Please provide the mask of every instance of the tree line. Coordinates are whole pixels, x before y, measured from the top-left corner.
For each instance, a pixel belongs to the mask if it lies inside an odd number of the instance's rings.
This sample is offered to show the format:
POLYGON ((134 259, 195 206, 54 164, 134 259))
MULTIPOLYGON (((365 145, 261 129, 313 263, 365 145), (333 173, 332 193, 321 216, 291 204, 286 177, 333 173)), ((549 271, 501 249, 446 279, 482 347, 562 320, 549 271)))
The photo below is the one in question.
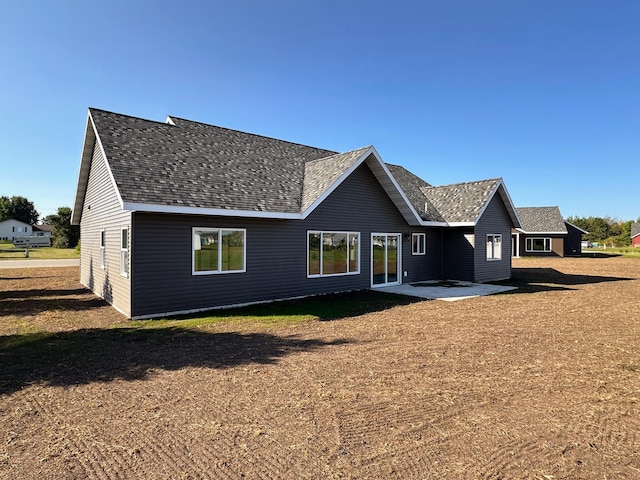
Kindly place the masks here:
MULTIPOLYGON (((78 225, 71 225, 71 221, 72 209, 68 207, 59 207, 57 213, 43 217, 43 224, 52 225, 52 246, 58 248, 75 248, 80 239, 80 229, 78 225)), ((10 219, 14 219, 32 225, 37 225, 40 218, 40 215, 35 208, 34 204, 26 198, 21 196, 0 196, 0 222, 10 219)))
MULTIPOLYGON (((566 221, 588 232, 590 232, 582 238, 587 241, 616 247, 625 247, 631 245, 631 240, 630 233, 633 220, 623 221, 609 217, 579 217, 571 216, 566 219, 566 221)), ((637 221, 640 222, 640 217, 637 221)))

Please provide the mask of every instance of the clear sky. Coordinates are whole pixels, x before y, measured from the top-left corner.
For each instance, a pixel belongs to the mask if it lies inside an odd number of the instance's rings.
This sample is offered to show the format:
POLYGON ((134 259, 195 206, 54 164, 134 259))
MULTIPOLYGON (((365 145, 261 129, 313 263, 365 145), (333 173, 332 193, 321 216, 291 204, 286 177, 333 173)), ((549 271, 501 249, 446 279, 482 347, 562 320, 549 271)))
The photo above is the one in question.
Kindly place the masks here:
POLYGON ((375 1, 237 0, 231 1, 23 0, 0 5, 0 195, 25 195, 43 216, 73 204, 88 106, 159 121, 170 115, 338 151, 374 144, 384 161, 402 165, 435 186, 502 176, 516 207, 558 205, 564 216, 609 216, 623 221, 640 218, 640 0, 503 0, 375 1))

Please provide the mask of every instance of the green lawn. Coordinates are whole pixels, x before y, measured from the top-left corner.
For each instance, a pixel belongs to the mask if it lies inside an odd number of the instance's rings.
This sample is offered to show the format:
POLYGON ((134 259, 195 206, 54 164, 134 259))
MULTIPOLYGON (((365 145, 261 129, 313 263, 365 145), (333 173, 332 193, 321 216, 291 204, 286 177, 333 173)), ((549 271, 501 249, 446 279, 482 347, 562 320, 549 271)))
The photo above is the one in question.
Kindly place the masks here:
POLYGON ((624 247, 607 247, 606 249, 602 247, 596 248, 583 248, 582 253, 587 255, 591 253, 596 254, 617 255, 621 255, 627 257, 640 258, 640 248, 624 247))
MULTIPOLYGON (((79 254, 74 248, 64 249, 49 247, 43 247, 41 248, 29 248, 29 259, 72 259, 79 258, 79 254)), ((25 259, 25 248, 14 248, 11 243, 0 243, 0 261, 10 259, 25 259)))

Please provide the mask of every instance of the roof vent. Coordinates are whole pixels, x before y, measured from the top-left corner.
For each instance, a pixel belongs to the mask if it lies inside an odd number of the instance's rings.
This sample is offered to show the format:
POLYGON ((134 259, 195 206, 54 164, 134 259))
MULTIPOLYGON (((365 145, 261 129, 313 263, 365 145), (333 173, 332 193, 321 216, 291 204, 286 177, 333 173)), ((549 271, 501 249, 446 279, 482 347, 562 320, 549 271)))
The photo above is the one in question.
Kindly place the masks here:
POLYGON ((175 124, 173 120, 170 116, 167 116, 165 122, 167 124, 169 124, 175 126, 175 124))

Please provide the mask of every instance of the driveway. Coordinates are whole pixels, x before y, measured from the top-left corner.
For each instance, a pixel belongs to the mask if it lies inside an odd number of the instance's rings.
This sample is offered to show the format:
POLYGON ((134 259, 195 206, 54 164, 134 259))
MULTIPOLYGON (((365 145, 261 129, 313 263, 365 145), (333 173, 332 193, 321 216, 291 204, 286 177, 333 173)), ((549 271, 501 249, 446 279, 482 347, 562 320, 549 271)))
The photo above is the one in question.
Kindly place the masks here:
POLYGON ((5 268, 5 269, 12 268, 31 268, 54 267, 60 267, 79 266, 81 260, 77 259, 22 259, 18 260, 0 260, 0 269, 5 268))

